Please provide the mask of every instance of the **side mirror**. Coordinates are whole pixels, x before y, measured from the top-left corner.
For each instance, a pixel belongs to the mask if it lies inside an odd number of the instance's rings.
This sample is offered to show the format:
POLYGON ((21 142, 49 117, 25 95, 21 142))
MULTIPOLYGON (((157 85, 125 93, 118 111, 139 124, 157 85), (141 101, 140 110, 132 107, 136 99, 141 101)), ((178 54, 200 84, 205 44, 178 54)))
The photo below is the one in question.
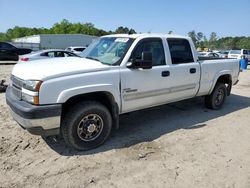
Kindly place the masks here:
POLYGON ((142 52, 142 58, 140 59, 133 59, 132 62, 128 63, 127 66, 128 68, 132 68, 139 69, 137 68, 147 69, 151 69, 152 67, 152 53, 150 52, 142 52))

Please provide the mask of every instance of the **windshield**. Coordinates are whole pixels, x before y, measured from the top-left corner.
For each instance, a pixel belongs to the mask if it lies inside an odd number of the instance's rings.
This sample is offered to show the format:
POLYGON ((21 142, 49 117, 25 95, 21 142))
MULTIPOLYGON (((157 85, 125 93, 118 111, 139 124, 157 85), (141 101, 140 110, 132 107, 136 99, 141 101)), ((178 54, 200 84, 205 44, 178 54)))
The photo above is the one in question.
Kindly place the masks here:
POLYGON ((103 37, 105 38, 100 38, 92 43, 87 49, 83 51, 83 52, 80 56, 88 59, 92 59, 98 61, 99 61, 104 64, 113 65, 115 65, 120 64, 122 59, 127 51, 131 45, 133 41, 134 40, 130 38, 110 37, 103 37))
POLYGON ((200 52, 199 54, 198 52, 198 55, 203 56, 207 55, 207 53, 200 52))
POLYGON ((231 54, 241 54, 241 50, 232 50, 228 53, 231 54))

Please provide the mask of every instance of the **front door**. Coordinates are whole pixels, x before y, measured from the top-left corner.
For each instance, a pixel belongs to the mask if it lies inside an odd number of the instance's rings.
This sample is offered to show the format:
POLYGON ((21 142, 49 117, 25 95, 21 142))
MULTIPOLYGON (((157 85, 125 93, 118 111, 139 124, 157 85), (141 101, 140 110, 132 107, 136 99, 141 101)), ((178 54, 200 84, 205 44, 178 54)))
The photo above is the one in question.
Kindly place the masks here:
POLYGON ((129 61, 135 58, 141 59, 142 52, 152 52, 153 65, 152 69, 135 69, 125 68, 121 69, 121 87, 122 109, 122 113, 127 112, 148 107, 163 103, 166 99, 166 96, 169 92, 169 84, 168 80, 169 74, 167 68, 162 40, 161 38, 153 38, 149 39, 145 39, 139 42, 132 53, 131 57, 129 61))

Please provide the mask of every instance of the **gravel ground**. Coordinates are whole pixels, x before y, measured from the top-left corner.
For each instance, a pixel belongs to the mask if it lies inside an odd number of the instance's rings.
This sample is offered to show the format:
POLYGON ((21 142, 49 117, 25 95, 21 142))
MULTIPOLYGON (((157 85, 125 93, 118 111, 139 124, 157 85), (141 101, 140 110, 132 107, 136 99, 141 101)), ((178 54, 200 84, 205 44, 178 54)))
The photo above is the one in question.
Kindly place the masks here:
MULTIPOLYGON (((38 136, 32 135, 22 129, 12 120, 5 102, 5 94, 0 94, 0 187, 120 187, 206 187, 245 188, 250 187, 250 81, 250 69, 241 73, 239 84, 233 87, 232 94, 226 101, 223 109, 216 111, 205 109, 202 98, 197 98, 137 112, 121 116, 121 128, 113 132, 109 140, 102 146, 94 150, 86 152, 78 152, 64 146, 63 141, 52 137, 45 140, 38 136)), ((13 65, 0 65, 0 79, 5 79, 9 77, 13 65)))

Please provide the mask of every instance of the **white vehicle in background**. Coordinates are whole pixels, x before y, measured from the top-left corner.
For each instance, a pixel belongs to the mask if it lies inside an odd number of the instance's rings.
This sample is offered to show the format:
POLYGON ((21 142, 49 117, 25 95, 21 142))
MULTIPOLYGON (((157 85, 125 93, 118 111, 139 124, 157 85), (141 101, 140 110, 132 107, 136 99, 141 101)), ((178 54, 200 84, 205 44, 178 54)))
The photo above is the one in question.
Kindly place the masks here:
POLYGON ((83 46, 78 46, 74 47, 69 47, 64 50, 72 52, 76 54, 80 54, 88 47, 83 46))
POLYGON ((228 55, 229 51, 225 50, 227 51, 219 51, 218 54, 219 54, 221 58, 228 58, 228 55))
POLYGON ((242 50, 230 50, 228 54, 228 58, 240 59, 244 56, 250 60, 250 50, 244 49, 240 49, 242 50))
POLYGON ((78 57, 77 55, 71 52, 63 50, 57 49, 52 49, 48 50, 44 50, 33 52, 32 53, 19 56, 19 61, 17 62, 25 62, 35 60, 51 58, 60 57, 78 57))
POLYGON ((220 55, 218 53, 212 52, 199 52, 198 55, 200 57, 207 57, 216 58, 220 58, 220 55))

